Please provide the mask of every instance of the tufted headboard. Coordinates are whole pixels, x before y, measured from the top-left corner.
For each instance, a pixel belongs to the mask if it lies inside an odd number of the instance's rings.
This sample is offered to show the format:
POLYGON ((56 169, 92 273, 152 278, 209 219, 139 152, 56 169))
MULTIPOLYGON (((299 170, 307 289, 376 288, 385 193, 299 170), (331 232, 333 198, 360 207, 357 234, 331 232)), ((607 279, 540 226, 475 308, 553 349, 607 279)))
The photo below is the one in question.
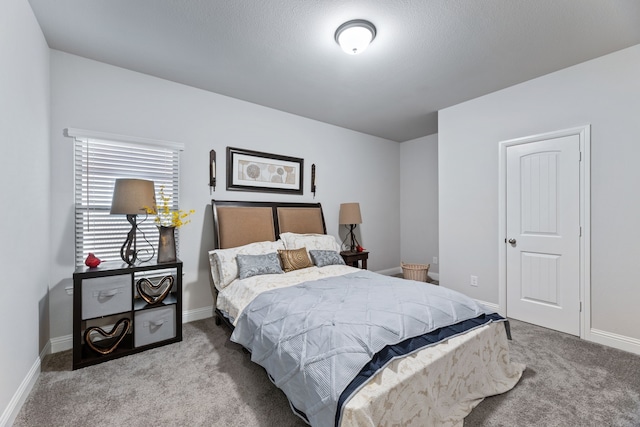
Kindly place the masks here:
POLYGON ((212 205, 214 224, 214 243, 216 249, 224 249, 261 241, 276 241, 280 234, 285 232, 326 234, 326 229, 321 203, 260 202, 212 200, 212 205))

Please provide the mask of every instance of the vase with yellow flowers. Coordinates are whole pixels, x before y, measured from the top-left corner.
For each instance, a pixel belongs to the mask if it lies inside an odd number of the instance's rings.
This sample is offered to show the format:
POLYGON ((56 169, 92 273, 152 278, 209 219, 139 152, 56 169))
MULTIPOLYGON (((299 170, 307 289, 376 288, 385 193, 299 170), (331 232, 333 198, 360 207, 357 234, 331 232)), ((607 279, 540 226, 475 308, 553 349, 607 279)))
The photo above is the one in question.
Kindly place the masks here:
POLYGON ((164 185, 159 190, 160 200, 160 204, 155 205, 155 209, 147 207, 145 208, 148 214, 155 214, 154 222, 156 223, 159 233, 158 254, 157 263, 175 262, 177 258, 175 236, 175 230, 180 227, 189 223, 191 220, 184 220, 196 211, 192 210, 187 211, 179 210, 171 210, 170 207, 171 198, 164 193, 164 185))

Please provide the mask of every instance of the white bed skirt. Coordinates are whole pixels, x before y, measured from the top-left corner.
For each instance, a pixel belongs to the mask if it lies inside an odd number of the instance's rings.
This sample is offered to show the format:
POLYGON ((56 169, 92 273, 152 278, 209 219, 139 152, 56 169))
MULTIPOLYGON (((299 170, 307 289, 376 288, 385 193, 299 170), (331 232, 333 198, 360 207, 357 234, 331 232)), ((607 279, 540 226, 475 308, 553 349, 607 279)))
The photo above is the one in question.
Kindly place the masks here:
POLYGON ((446 342, 418 351, 412 355, 395 360, 377 374, 348 401, 344 408, 341 427, 424 426, 462 426, 465 418, 485 397, 506 392, 515 386, 526 366, 511 362, 504 322, 487 325, 465 334, 450 339, 446 342))

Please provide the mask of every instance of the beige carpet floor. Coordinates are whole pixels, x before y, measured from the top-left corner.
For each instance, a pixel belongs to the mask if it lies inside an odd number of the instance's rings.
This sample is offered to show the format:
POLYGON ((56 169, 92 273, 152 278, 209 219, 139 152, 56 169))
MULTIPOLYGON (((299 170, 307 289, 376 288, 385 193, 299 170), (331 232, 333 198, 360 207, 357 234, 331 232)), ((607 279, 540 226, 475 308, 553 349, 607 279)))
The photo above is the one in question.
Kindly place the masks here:
MULTIPOLYGON (((215 326, 213 318, 184 324, 182 342, 75 371, 71 371, 71 351, 46 356, 39 379, 16 419, 14 426, 295 426, 300 427, 306 425, 292 413, 284 396, 268 379, 263 369, 249 361, 249 355, 228 340, 230 333, 226 328, 215 326)), ((515 388, 505 394, 485 399, 465 420, 464 426, 640 426, 640 356, 582 341, 577 338, 521 322, 512 321, 512 359, 528 365, 523 377, 515 388)))

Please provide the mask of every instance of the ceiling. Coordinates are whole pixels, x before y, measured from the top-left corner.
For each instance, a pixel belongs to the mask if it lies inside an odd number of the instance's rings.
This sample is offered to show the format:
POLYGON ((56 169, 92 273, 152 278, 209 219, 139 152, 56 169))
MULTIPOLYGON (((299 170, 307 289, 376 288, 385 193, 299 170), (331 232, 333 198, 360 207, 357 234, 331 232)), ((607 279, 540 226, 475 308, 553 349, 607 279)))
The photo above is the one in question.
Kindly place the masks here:
POLYGON ((400 142, 437 132, 437 110, 603 55, 640 43, 640 1, 634 0, 54 0, 28 0, 51 48, 335 125, 400 142), (354 56, 343 53, 334 40, 335 29, 350 19, 368 19, 377 27, 377 37, 364 53, 354 56))

